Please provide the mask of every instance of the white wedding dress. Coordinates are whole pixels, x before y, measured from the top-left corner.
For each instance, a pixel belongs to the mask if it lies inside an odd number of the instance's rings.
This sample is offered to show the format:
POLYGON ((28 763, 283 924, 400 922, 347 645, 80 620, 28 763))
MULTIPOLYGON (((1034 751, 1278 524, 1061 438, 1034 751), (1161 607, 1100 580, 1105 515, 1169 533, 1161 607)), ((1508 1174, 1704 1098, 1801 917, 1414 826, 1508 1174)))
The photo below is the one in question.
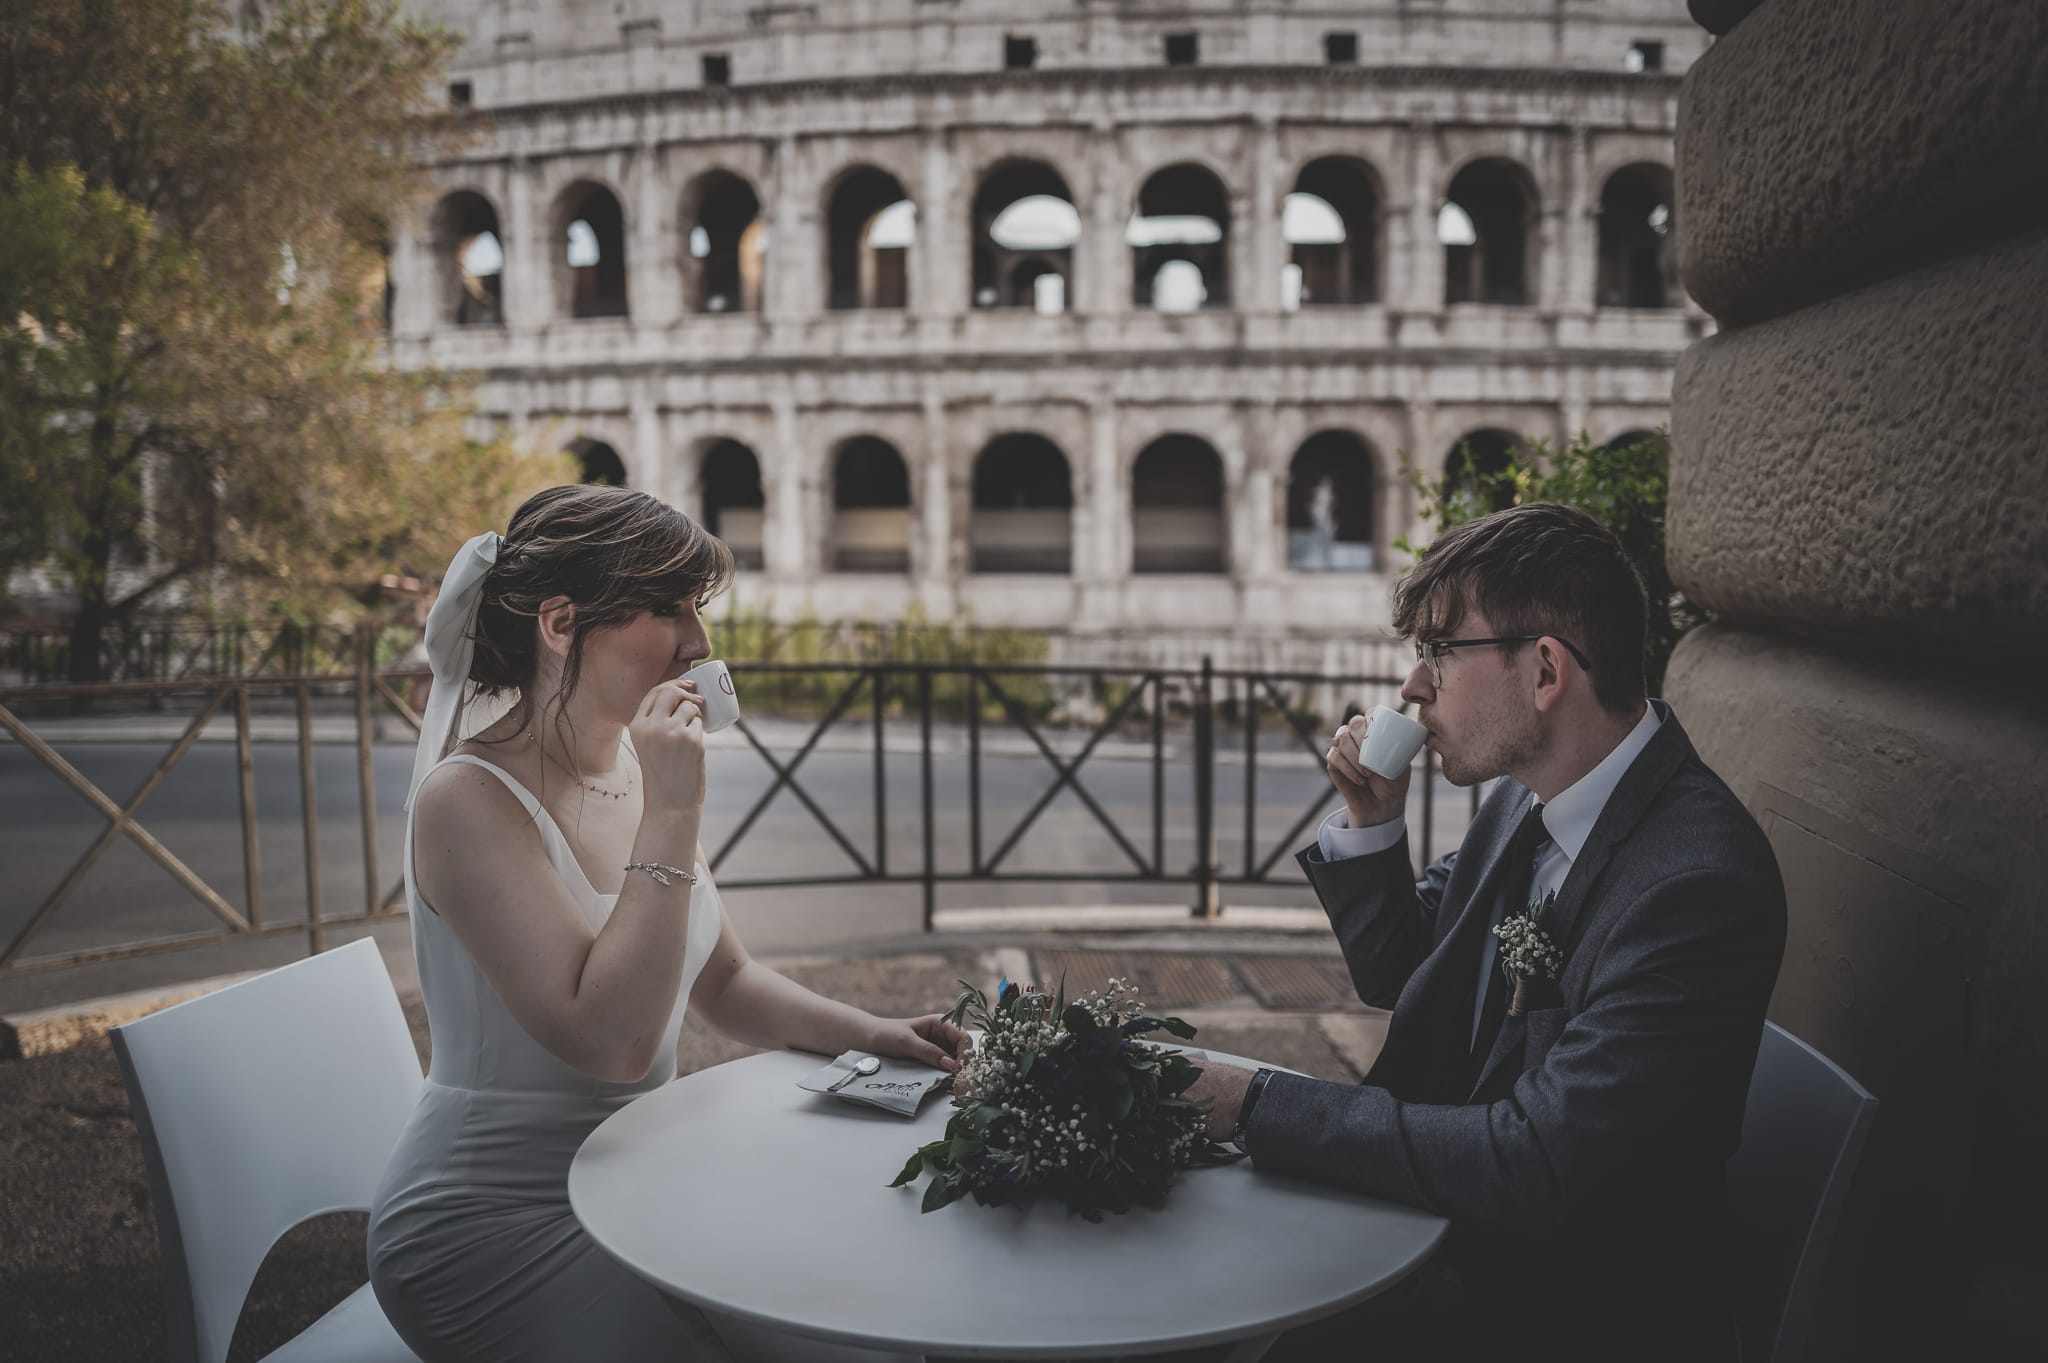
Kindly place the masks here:
MULTIPOLYGON (((432 1045, 431 1064, 420 1100, 374 1197, 368 1235, 371 1280, 380 1304, 404 1341, 425 1363, 530 1360, 683 1360, 724 1354, 700 1315, 671 1307, 662 1294, 608 1257, 578 1224, 567 1200, 569 1163, 590 1131, 624 1104, 674 1078, 676 1045, 690 991, 720 936, 722 907, 704 866, 691 896, 683 973, 655 1065, 634 1084, 599 1081, 560 1061, 517 1023, 446 923, 422 899, 413 874, 411 818, 405 839, 405 884, 432 1045)), ((617 898, 595 892, 551 814, 506 771, 470 755, 445 758, 482 767, 502 780, 534 818, 552 866, 594 929, 603 925, 617 898)), ((715 1234, 713 1227, 677 1226, 677 1235, 715 1234)))

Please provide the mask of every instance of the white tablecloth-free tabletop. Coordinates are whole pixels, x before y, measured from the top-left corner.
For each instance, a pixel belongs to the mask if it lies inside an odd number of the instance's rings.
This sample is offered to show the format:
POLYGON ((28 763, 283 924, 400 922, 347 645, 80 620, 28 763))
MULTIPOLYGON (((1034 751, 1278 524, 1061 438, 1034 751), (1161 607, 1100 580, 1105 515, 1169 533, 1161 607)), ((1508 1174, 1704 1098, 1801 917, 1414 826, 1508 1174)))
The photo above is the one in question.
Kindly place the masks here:
POLYGON ((763 1053, 684 1077, 631 1103, 602 1124, 583 1144, 569 1172, 569 1196, 577 1218, 604 1249, 651 1283, 714 1314, 806 1337, 879 1350, 972 1357, 1098 1357, 1266 1337, 1375 1295, 1397 1282, 1433 1252, 1447 1225, 1433 1214, 1259 1172, 1247 1162, 1182 1172, 1161 1211, 1139 1209, 1092 1224, 1045 1200, 1023 1211, 962 1200, 928 1215, 919 1212, 923 1183, 887 1188, 917 1145, 938 1139, 953 1109, 942 1093, 908 1119, 797 1088, 797 1081, 826 1063, 818 1056, 763 1053))

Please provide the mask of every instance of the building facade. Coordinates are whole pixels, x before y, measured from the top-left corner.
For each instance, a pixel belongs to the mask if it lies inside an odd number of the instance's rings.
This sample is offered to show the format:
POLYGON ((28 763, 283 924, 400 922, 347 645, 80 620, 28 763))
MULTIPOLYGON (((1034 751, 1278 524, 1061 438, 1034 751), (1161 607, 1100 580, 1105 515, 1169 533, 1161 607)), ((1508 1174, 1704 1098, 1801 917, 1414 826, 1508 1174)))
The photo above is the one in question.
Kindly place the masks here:
POLYGON ((946 618, 1115 638, 1131 630, 1264 640, 1368 634, 1384 621, 1396 539, 1422 530, 1402 457, 1434 474, 1465 441, 1483 465, 1520 437, 1621 439, 1665 424, 1676 357, 1712 326, 1676 285, 1670 171, 1680 76, 1707 40, 1668 0, 1416 0, 1348 6, 885 0, 780 4, 731 0, 411 0, 464 38, 446 92, 474 135, 431 167, 435 194, 392 233, 393 351, 399 364, 478 370, 485 418, 683 507, 729 539, 744 568, 736 599, 784 619, 946 618))

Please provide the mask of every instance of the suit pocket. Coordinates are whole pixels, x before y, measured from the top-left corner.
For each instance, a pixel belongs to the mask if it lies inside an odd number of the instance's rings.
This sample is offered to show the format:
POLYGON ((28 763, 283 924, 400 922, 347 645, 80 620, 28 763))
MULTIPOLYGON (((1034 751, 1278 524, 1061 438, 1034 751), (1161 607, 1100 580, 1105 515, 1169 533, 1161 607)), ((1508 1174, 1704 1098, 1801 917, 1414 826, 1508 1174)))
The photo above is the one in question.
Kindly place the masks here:
POLYGON ((1525 1019, 1523 1066, 1525 1070, 1538 1068, 1569 1020, 1569 1008, 1560 1006, 1533 1010, 1527 1013, 1525 1019))

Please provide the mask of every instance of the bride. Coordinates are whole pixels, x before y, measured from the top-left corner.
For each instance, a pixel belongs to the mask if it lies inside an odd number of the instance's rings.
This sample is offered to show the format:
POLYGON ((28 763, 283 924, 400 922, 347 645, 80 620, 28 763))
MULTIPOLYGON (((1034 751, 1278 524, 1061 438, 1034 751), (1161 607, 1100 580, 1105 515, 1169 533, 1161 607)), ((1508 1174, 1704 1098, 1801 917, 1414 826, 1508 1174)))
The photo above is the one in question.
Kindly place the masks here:
MULTIPOLYGON (((837 1054, 851 1048, 953 1068, 966 1036, 936 1015, 888 1020, 816 995, 750 958, 724 913, 697 846, 707 784, 700 698, 680 675, 710 651, 700 609, 732 576, 727 547, 680 512, 640 492, 571 485, 539 492, 515 513, 505 535, 478 535, 453 560, 426 629, 435 678, 408 804, 405 883, 433 1052, 421 1098, 374 1198, 367 1243, 375 1295, 405 1343, 424 1360, 690 1358, 719 1351, 704 1322, 607 1258, 571 1215, 566 1171, 582 1139, 622 1104, 671 1080, 684 1013, 750 1045, 837 1054), (511 703, 502 716, 443 755, 461 720, 466 688, 511 703)), ((720 1227, 680 1225, 676 1234, 720 1234, 720 1227)))

